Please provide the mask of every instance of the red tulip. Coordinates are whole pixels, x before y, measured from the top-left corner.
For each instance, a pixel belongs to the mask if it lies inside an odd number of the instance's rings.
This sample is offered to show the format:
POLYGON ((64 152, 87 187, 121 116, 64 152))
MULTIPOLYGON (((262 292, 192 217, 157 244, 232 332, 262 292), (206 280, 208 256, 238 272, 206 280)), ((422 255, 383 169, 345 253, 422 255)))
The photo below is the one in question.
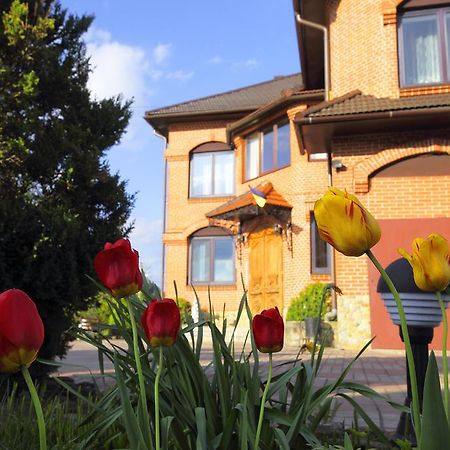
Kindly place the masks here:
POLYGON ((283 348, 284 334, 284 323, 277 307, 262 311, 260 314, 255 315, 252 322, 252 327, 256 345, 259 351, 263 353, 271 353, 278 352, 283 348))
POLYGON ((44 328, 42 320, 34 303, 26 293, 18 289, 11 289, 0 294, 0 372, 13 373, 19 371, 22 366, 29 367, 36 358, 44 339, 44 328))
POLYGON ((130 240, 124 239, 120 239, 113 244, 106 243, 103 250, 98 253, 94 260, 94 266, 98 277, 106 288, 110 290, 113 296, 117 298, 125 297, 139 292, 142 288, 143 281, 139 266, 139 255, 137 251, 131 248, 130 240))
POLYGON ((166 298, 160 301, 154 300, 148 305, 142 316, 141 321, 143 328, 152 348, 162 346, 172 346, 176 340, 180 325, 180 312, 176 303, 171 299, 166 298))

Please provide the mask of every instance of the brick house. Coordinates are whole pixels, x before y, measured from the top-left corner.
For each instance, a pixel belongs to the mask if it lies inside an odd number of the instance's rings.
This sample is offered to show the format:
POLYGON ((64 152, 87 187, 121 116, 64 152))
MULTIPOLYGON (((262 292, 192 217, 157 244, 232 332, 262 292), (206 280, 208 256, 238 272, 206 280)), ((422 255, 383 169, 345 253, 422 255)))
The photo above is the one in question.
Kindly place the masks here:
POLYGON ((242 294, 241 275, 248 289, 250 305, 255 312, 276 304, 285 313, 292 297, 309 283, 335 280, 344 293, 335 304, 338 318, 335 338, 338 346, 350 348, 359 346, 375 334, 374 348, 398 348, 401 343, 376 290, 377 276, 366 257, 348 258, 336 252, 318 238, 312 213, 315 200, 325 192, 329 184, 355 193, 380 222, 383 234, 374 251, 385 266, 399 257, 395 251, 399 245, 409 249, 413 238, 438 231, 450 240, 450 3, 437 0, 294 0, 294 12, 304 20, 325 26, 327 49, 325 53, 323 33, 303 22, 297 25, 302 74, 276 78, 268 82, 147 112, 146 119, 153 128, 167 138, 164 234, 164 292, 173 296, 172 281, 176 280, 179 295, 193 301, 192 282, 206 308, 208 287, 216 310, 233 317, 242 294), (267 205, 260 209, 249 190, 249 184, 266 194, 267 205))

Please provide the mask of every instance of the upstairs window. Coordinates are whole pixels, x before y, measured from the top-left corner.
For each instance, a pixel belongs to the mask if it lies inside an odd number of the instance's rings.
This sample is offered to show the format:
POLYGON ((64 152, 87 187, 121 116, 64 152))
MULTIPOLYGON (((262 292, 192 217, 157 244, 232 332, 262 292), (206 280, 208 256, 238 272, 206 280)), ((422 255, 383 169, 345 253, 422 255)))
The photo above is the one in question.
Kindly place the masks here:
POLYGON ((400 16, 399 27, 399 62, 401 87, 407 87, 446 84, 450 84, 450 8, 427 9, 406 11, 400 16))
POLYGON ((226 144, 211 142, 198 147, 191 152, 190 163, 190 197, 226 196, 234 194, 234 153, 226 144))
POLYGON ((246 140, 245 165, 245 176, 246 180, 252 179, 264 174, 290 165, 290 131, 288 122, 281 122, 249 136, 246 140))
POLYGON ((235 282, 234 243, 233 237, 227 233, 224 229, 217 227, 210 227, 199 230, 190 237, 190 249, 189 264, 190 282, 194 284, 230 284, 235 282))

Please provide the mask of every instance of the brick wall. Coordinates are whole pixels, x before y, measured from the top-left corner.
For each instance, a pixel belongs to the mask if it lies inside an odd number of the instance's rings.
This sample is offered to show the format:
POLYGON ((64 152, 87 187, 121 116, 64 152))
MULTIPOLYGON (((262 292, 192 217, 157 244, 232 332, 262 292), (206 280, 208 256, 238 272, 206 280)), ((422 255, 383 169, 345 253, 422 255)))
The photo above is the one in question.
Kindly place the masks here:
POLYGON ((365 94, 374 95, 378 97, 399 97, 397 51, 397 31, 395 22, 386 24, 383 20, 383 0, 366 0, 362 1, 348 0, 329 0, 326 5, 329 29, 330 47, 331 88, 333 97, 339 96, 358 88, 365 94))
MULTIPOLYGON (((450 136, 447 130, 440 130, 432 132, 418 132, 370 135, 338 138, 334 141, 333 155, 342 161, 347 170, 334 174, 333 184, 337 187, 354 193, 355 179, 360 180, 364 172, 366 179, 366 189, 361 189, 357 196, 377 219, 450 217, 450 176, 382 177, 376 177, 377 171, 402 159, 428 153, 450 153, 450 136)), ((338 298, 339 326, 337 332, 338 345, 348 348, 357 348, 370 338, 369 296, 368 283, 368 257, 351 258, 336 253, 336 262, 337 284, 345 294, 338 298)))
MULTIPOLYGON (((432 132, 410 132, 339 137, 333 142, 333 157, 341 160, 347 170, 333 173, 333 185, 357 194, 364 205, 379 219, 431 217, 450 217, 450 176, 428 177, 376 177, 377 171, 404 158, 431 152, 450 153, 450 130, 439 130, 432 132)), ((399 92, 397 72, 397 35, 395 17, 391 11, 383 15, 383 8, 387 2, 380 0, 328 0, 327 7, 330 30, 331 70, 331 89, 335 97, 357 88, 364 93, 381 97, 420 94, 421 92, 399 92)), ((227 198, 189 199, 189 152, 202 143, 213 141, 226 142, 226 122, 210 122, 171 125, 169 132, 169 146, 165 153, 169 172, 167 228, 163 238, 166 245, 166 295, 174 295, 173 281, 177 281, 178 293, 192 302, 195 296, 191 287, 187 285, 188 255, 188 236, 208 224, 205 214, 225 202, 227 198)), ((281 195, 292 204, 293 248, 289 251, 287 241, 283 242, 284 313, 294 295, 312 281, 329 281, 329 276, 311 276, 310 259, 310 229, 309 216, 315 201, 325 192, 328 183, 326 161, 308 161, 308 156, 300 151, 301 146, 294 126, 291 121, 291 166, 251 181, 253 187, 267 179, 281 195)), ((343 347, 357 348, 370 339, 370 326, 367 257, 351 258, 335 253, 337 283, 344 293, 338 300, 338 313, 337 344, 343 347)), ((248 248, 244 245, 242 249, 242 259, 236 258, 237 285, 211 287, 211 299, 216 312, 221 312, 224 304, 228 316, 233 317, 243 293, 239 277, 248 285, 248 248)), ((235 164, 236 196, 248 191, 248 183, 243 179, 242 166, 245 140, 235 139, 235 164)), ((203 308, 208 304, 207 287, 197 287, 203 308)), ((290 119, 306 105, 300 105, 286 112, 290 119)))
MULTIPOLYGON (((200 144, 210 141, 218 141, 225 142, 225 123, 207 122, 171 126, 169 136, 169 146, 165 154, 169 170, 167 226, 163 238, 166 245, 166 268, 165 279, 166 295, 174 295, 173 281, 176 281, 179 295, 188 298, 191 302, 195 296, 191 288, 186 284, 188 265, 188 236, 209 223, 204 215, 230 198, 189 199, 189 152, 200 144)), ((266 180, 271 181, 278 192, 286 198, 294 207, 292 211, 293 235, 293 248, 290 252, 285 239, 283 243, 284 287, 284 309, 286 310, 290 300, 306 285, 314 281, 329 281, 329 276, 312 276, 310 272, 310 234, 309 213, 313 208, 314 202, 326 189, 327 183, 326 162, 309 162, 307 154, 301 154, 294 126, 291 122, 291 166, 251 181, 253 187, 266 180)), ((243 293, 240 281, 241 273, 248 284, 248 249, 245 244, 242 249, 242 264, 236 257, 236 272, 238 281, 234 287, 211 287, 211 297, 216 311, 222 311, 223 305, 231 317, 236 309, 243 293)), ((236 196, 248 191, 248 182, 243 180, 242 165, 244 146, 244 140, 236 140, 235 160, 236 196)), ((203 304, 207 305, 207 287, 196 287, 203 304)), ((287 112, 291 118, 303 107, 297 107, 287 112)))

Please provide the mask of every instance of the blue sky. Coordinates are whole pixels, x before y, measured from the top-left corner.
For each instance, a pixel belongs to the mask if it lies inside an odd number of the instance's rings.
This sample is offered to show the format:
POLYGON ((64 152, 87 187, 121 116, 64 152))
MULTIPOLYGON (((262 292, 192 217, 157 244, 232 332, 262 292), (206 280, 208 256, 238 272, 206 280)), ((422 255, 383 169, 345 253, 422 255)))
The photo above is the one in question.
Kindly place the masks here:
POLYGON ((292 74, 299 71, 299 60, 291 0, 227 0, 222 2, 207 0, 129 0, 60 0, 63 7, 78 15, 85 13, 96 16, 92 26, 85 38, 92 68, 89 86, 94 96, 104 98, 121 94, 126 98, 134 98, 133 117, 121 144, 109 150, 107 157, 113 172, 119 172, 122 178, 128 180, 128 192, 137 192, 136 204, 131 216, 135 223, 135 229, 130 237, 133 247, 139 250, 142 264, 150 278, 160 284, 161 280, 161 249, 163 186, 163 142, 153 135, 153 130, 142 118, 145 111, 233 89, 271 79, 275 76, 292 74))

